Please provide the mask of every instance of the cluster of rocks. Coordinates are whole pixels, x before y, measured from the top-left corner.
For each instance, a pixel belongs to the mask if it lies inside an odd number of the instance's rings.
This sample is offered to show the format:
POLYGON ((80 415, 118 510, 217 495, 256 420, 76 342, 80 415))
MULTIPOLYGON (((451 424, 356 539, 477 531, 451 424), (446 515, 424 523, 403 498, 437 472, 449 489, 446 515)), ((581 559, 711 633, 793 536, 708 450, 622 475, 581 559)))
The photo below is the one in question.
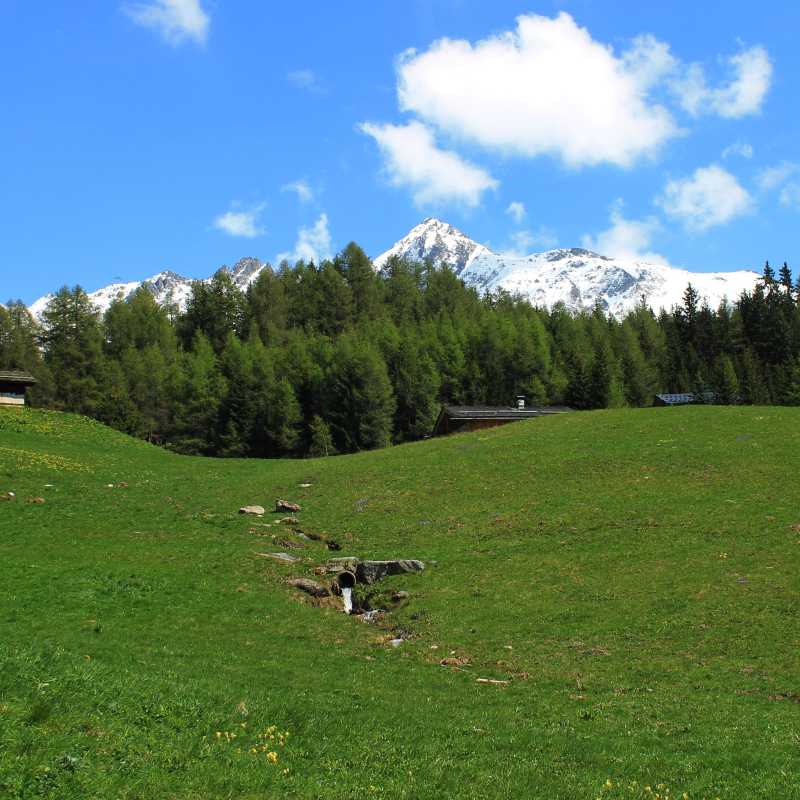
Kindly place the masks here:
MULTIPOLYGON (((386 576, 424 571, 424 562, 415 559, 375 560, 361 561, 354 557, 343 557, 329 560, 325 566, 316 568, 316 574, 334 573, 337 577, 333 584, 334 593, 341 594, 341 588, 350 588, 357 583, 373 585, 386 576), (342 574, 353 576, 346 581, 341 578, 342 574)), ((316 598, 331 597, 331 592, 325 585, 309 578, 298 577, 286 579, 286 583, 316 598)), ((300 505, 279 499, 276 502, 276 513, 295 513, 301 511, 300 505)), ((265 509, 257 504, 239 508, 239 514, 262 516, 266 513, 265 509)), ((259 555, 266 556, 289 562, 297 562, 299 558, 284 552, 278 553, 259 553, 259 555)), ((297 525, 301 522, 295 517, 289 515, 278 522, 289 525, 297 525)), ((392 598, 399 601, 408 597, 408 592, 400 591, 392 598)))
POLYGON ((413 559, 378 561, 360 561, 352 556, 345 558, 336 558, 328 561, 327 571, 339 573, 343 571, 352 572, 356 577, 358 583, 373 585, 386 576, 423 571, 424 565, 423 561, 413 559))
MULTIPOLYGON (((386 576, 423 571, 424 565, 423 561, 410 559, 382 561, 361 561, 354 557, 333 558, 327 562, 326 566, 317 568, 317 574, 331 573, 337 576, 335 590, 339 589, 339 576, 343 573, 348 573, 352 575, 355 583, 373 585, 386 576)), ((306 578, 287 579, 287 583, 315 597, 330 597, 330 592, 322 583, 306 578)), ((399 600, 409 597, 408 592, 400 591, 392 598, 399 600)))

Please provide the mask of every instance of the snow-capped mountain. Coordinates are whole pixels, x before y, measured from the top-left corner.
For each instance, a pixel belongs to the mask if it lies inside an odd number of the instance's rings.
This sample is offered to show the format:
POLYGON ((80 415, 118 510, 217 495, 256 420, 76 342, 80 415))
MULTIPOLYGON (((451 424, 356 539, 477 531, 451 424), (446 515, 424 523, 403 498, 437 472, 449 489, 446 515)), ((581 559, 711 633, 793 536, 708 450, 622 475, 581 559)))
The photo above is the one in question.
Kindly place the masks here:
MULTIPOLYGON (((523 257, 503 256, 474 241, 449 224, 429 217, 373 262, 375 270, 382 271, 391 255, 406 256, 417 261, 430 257, 436 265, 445 262, 469 286, 490 291, 500 288, 527 296, 534 305, 551 307, 561 301, 569 310, 592 309, 597 301, 609 313, 622 319, 644 296, 648 305, 657 311, 679 305, 689 282, 715 310, 725 296, 733 302, 745 290, 752 291, 760 275, 753 271, 695 273, 673 267, 614 259, 579 248, 554 250, 523 257)), ((104 313, 115 298, 125 299, 141 286, 147 286, 160 303, 173 302, 183 311, 191 291, 192 281, 168 270, 143 281, 114 284, 91 293, 89 297, 104 313)), ((242 258, 228 271, 239 288, 245 289, 266 266, 256 258, 242 258)), ((52 295, 45 295, 30 306, 31 313, 38 319, 52 295)))
POLYGON ((411 259, 421 261, 428 256, 437 265, 444 262, 459 275, 480 256, 497 256, 490 249, 473 241, 452 226, 434 218, 427 218, 390 249, 374 260, 373 264, 376 270, 382 271, 389 257, 393 255, 406 256, 411 259))
MULTIPOLYGON (((115 299, 126 299, 137 289, 143 286, 148 288, 159 303, 175 303, 183 311, 190 294, 193 281, 168 270, 142 281, 114 284, 100 289, 88 295, 91 301, 104 313, 115 299)), ((223 266, 223 270, 229 272, 237 286, 243 290, 256 279, 265 266, 256 258, 249 257, 238 260, 233 269, 223 266)), ((37 320, 53 295, 48 294, 33 303, 28 309, 37 320)), ((206 278, 202 282, 209 283, 212 278, 206 278)))
POLYGON ((655 265, 609 258, 580 248, 554 250, 523 257, 502 256, 473 241, 456 229, 438 220, 428 218, 373 262, 377 270, 382 270, 391 255, 401 255, 417 260, 429 257, 437 264, 444 262, 469 286, 490 291, 500 288, 527 296, 533 305, 550 307, 562 301, 569 310, 592 309, 598 301, 606 311, 620 318, 633 309, 643 296, 655 311, 681 304, 683 294, 690 283, 711 308, 717 309, 724 296, 733 301, 745 290, 752 291, 759 276, 753 271, 696 273, 664 265, 655 265))

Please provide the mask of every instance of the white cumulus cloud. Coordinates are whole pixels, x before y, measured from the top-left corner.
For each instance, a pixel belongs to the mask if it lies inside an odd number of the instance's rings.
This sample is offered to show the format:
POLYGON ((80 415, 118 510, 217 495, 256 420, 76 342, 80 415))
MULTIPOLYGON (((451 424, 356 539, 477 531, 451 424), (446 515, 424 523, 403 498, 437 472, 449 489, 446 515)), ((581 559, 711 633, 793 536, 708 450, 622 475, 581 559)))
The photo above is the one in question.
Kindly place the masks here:
POLYGON ((622 211, 622 202, 617 200, 610 217, 611 227, 595 236, 585 235, 582 240, 584 248, 602 255, 620 260, 669 265, 668 260, 663 256, 649 250, 654 234, 658 233, 662 228, 657 218, 653 215, 642 221, 624 219, 622 211))
POLYGON ((312 93, 318 93, 322 91, 322 87, 318 78, 314 72, 310 70, 300 70, 287 73, 287 78, 291 83, 299 88, 304 89, 312 93))
POLYGON ((518 224, 525 216, 526 214, 523 203, 514 201, 510 204, 506 211, 506 213, 510 214, 518 224))
POLYGON ((669 215, 680 220, 688 230, 705 231, 712 225, 724 223, 749 211, 753 203, 752 198, 733 175, 717 165, 712 165, 705 168, 698 168, 691 177, 669 181, 664 189, 664 195, 656 200, 669 215))
POLYGON ((301 202, 306 202, 312 200, 314 197, 314 193, 312 189, 305 180, 299 180, 295 182, 281 187, 281 192, 292 191, 296 192, 301 202))
POLYGON ((401 109, 410 111, 454 137, 508 155, 534 157, 545 153, 559 158, 571 168, 608 162, 628 167, 641 157, 654 155, 664 143, 681 132, 665 107, 649 102, 646 89, 653 79, 649 72, 662 73, 664 68, 654 65, 655 53, 651 52, 648 61, 631 62, 615 57, 610 47, 596 41, 564 11, 554 19, 536 15, 519 16, 517 29, 471 44, 464 40, 440 39, 424 53, 409 51, 399 60, 398 92, 401 109))
POLYGON ((194 39, 202 44, 207 40, 210 21, 210 17, 202 8, 199 0, 153 0, 147 3, 129 3, 122 7, 125 13, 138 23, 158 30, 169 43, 176 44, 186 38, 194 39))
POLYGON ((232 236, 241 236, 252 238, 264 233, 263 229, 257 226, 258 213, 265 207, 262 205, 251 208, 249 211, 238 211, 232 210, 214 220, 215 227, 232 236))
POLYGON ((324 260, 331 258, 331 238, 328 228, 328 219, 326 214, 322 213, 313 227, 307 228, 298 228, 298 239, 293 252, 280 253, 277 257, 278 262, 285 260, 296 262, 302 259, 307 262, 313 261, 317 264, 324 260))
POLYGON ((765 97, 770 86, 773 68, 767 52, 762 46, 756 46, 728 59, 728 64, 733 77, 726 85, 716 88, 709 88, 702 68, 696 64, 689 66, 683 76, 675 79, 672 86, 685 109, 695 115, 702 112, 713 113, 726 118, 738 118, 746 115, 759 113, 765 97))
POLYGON ((488 172, 463 159, 454 152, 437 148, 433 132, 420 122, 413 121, 404 126, 385 124, 364 123, 359 126, 361 130, 375 139, 384 157, 389 181, 394 186, 410 188, 417 205, 451 203, 467 207, 477 207, 485 190, 497 188, 498 183, 488 172))

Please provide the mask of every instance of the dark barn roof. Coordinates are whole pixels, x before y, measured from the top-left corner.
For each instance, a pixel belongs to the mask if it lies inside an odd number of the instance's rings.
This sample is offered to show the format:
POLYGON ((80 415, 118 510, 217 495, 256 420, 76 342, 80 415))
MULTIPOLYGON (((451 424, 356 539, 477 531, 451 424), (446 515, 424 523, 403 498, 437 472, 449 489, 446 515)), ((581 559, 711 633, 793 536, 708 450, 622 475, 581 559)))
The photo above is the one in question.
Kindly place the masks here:
POLYGON ((10 383, 27 385, 31 385, 37 382, 33 375, 29 372, 11 371, 0 371, 0 383, 10 383))
POLYGON ((465 425, 472 422, 493 424, 501 424, 572 411, 570 407, 527 407, 520 409, 513 407, 477 406, 465 406, 461 407, 443 407, 433 428, 432 435, 435 436, 463 429, 465 425))
POLYGON ((698 395, 694 393, 660 394, 654 396, 654 406, 658 406, 662 407, 669 406, 674 406, 699 403, 704 402, 708 404, 714 404, 716 401, 716 395, 712 392, 705 392, 702 400, 698 395))

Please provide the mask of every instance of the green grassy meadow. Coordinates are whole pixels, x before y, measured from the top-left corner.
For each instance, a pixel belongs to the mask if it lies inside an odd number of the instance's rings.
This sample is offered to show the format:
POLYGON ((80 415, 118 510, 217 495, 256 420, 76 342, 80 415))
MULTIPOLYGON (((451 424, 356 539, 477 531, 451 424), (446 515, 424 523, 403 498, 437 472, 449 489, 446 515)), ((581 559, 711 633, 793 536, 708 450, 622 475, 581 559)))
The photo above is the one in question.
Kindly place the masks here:
POLYGON ((84 418, 29 409, 0 410, 0 494, 17 496, 0 502, 0 796, 14 798, 587 798, 800 798, 800 492, 800 408, 684 407, 574 413, 356 455, 316 460, 218 460, 178 456, 125 436, 84 418), (376 609, 402 588, 411 595, 372 625, 342 614, 340 599, 314 600, 281 581, 308 576, 329 558, 350 555, 363 559, 420 558, 428 564, 421 574, 391 577, 358 596, 376 609), (303 539, 271 513, 276 497, 300 503, 303 539), (258 555, 298 546, 295 565, 258 555), (261 504, 269 512, 262 520, 235 513, 244 504, 261 504), (406 640, 395 649, 389 642, 400 629, 406 640))

